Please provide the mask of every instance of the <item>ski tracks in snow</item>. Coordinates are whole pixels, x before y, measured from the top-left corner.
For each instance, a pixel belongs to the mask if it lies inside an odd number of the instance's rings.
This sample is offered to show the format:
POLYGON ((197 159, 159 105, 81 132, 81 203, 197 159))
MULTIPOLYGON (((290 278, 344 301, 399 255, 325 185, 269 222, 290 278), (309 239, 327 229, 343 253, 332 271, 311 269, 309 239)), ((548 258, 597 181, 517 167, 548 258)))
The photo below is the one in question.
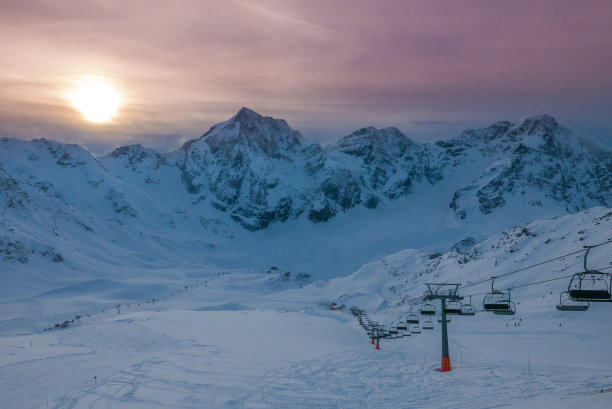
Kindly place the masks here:
POLYGON ((596 390, 612 383, 612 374, 585 369, 580 378, 575 378, 576 368, 560 368, 539 373, 528 373, 521 368, 491 363, 485 365, 456 367, 451 373, 439 373, 439 364, 429 359, 424 363, 418 352, 411 354, 403 353, 387 344, 391 352, 376 351, 341 353, 271 371, 264 378, 263 385, 239 406, 245 408, 302 408, 306 407, 327 408, 467 408, 465 409, 500 407, 512 404, 517 399, 523 400, 538 396, 567 396, 583 394, 585 390, 596 390))

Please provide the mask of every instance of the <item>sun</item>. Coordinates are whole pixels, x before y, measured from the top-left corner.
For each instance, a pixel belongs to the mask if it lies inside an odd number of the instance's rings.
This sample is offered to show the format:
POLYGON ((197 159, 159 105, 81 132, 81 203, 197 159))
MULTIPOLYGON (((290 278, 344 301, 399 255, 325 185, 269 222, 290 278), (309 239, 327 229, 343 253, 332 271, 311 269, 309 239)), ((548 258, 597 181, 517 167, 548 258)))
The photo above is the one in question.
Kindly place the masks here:
POLYGON ((88 76, 78 81, 75 89, 68 94, 68 98, 76 109, 81 112, 84 118, 88 121, 96 123, 102 123, 109 122, 117 113, 122 101, 121 93, 114 87, 110 81, 102 77, 88 76))

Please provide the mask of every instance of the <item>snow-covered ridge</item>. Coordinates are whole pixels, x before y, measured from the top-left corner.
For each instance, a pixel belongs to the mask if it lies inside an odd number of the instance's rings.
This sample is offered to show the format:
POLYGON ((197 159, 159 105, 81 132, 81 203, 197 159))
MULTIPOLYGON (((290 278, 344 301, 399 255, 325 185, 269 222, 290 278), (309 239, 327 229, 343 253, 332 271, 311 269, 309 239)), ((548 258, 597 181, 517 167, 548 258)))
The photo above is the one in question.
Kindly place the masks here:
MULTIPOLYGON (((549 220, 540 220, 510 228, 479 243, 459 242, 449 251, 442 254, 420 249, 406 249, 366 264, 350 275, 334 280, 315 290, 335 294, 337 304, 357 305, 370 311, 392 312, 405 311, 420 305, 425 294, 427 282, 449 282, 463 284, 459 289, 462 296, 474 295, 472 302, 479 307, 484 293, 491 290, 490 280, 475 286, 471 284, 537 264, 555 257, 579 251, 586 245, 595 245, 612 241, 612 210, 607 208, 593 208, 582 212, 549 220)), ((583 271, 584 252, 573 255, 498 279, 494 287, 501 289, 562 277, 583 271)), ((522 309, 531 308, 541 311, 544 298, 548 306, 547 310, 552 310, 561 292, 567 289, 569 278, 539 285, 523 287, 512 291, 513 297, 522 309)), ((588 267, 595 270, 612 271, 611 242, 589 252, 588 267)))

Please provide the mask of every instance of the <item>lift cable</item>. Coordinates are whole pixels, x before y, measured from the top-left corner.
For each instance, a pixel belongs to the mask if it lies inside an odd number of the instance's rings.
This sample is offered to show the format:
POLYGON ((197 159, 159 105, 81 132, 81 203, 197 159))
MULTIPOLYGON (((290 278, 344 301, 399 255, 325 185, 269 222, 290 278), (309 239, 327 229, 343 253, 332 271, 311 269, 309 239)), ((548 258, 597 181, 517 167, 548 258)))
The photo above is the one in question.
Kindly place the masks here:
MULTIPOLYGON (((575 274, 570 274, 570 275, 554 278, 540 281, 526 284, 519 285, 502 289, 502 291, 531 286, 554 281, 570 278, 575 274)), ((488 293, 491 291, 484 291, 486 292, 475 293, 463 296, 466 297, 472 296, 483 295, 488 293)), ((607 266, 609 267, 605 267, 596 269, 598 271, 606 270, 608 269, 612 269, 612 266, 607 266)))
POLYGON ((496 278, 504 277, 513 274, 529 269, 540 266, 547 263, 561 259, 566 257, 584 252, 589 248, 593 248, 601 246, 607 244, 612 243, 612 240, 604 242, 591 246, 586 246, 589 247, 577 251, 553 258, 536 264, 525 267, 506 273, 497 276, 472 283, 470 283, 461 286, 462 289, 488 282, 496 278))

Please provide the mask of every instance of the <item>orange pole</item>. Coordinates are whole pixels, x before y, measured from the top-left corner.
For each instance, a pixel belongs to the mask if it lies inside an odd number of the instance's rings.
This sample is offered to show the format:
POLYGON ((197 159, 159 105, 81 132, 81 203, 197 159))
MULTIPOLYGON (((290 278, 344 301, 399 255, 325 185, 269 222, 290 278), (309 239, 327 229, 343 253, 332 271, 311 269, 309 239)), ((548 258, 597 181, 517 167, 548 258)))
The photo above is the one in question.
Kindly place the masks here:
POLYGON ((450 357, 446 357, 442 356, 441 359, 441 372, 444 372, 451 371, 451 366, 450 357))

